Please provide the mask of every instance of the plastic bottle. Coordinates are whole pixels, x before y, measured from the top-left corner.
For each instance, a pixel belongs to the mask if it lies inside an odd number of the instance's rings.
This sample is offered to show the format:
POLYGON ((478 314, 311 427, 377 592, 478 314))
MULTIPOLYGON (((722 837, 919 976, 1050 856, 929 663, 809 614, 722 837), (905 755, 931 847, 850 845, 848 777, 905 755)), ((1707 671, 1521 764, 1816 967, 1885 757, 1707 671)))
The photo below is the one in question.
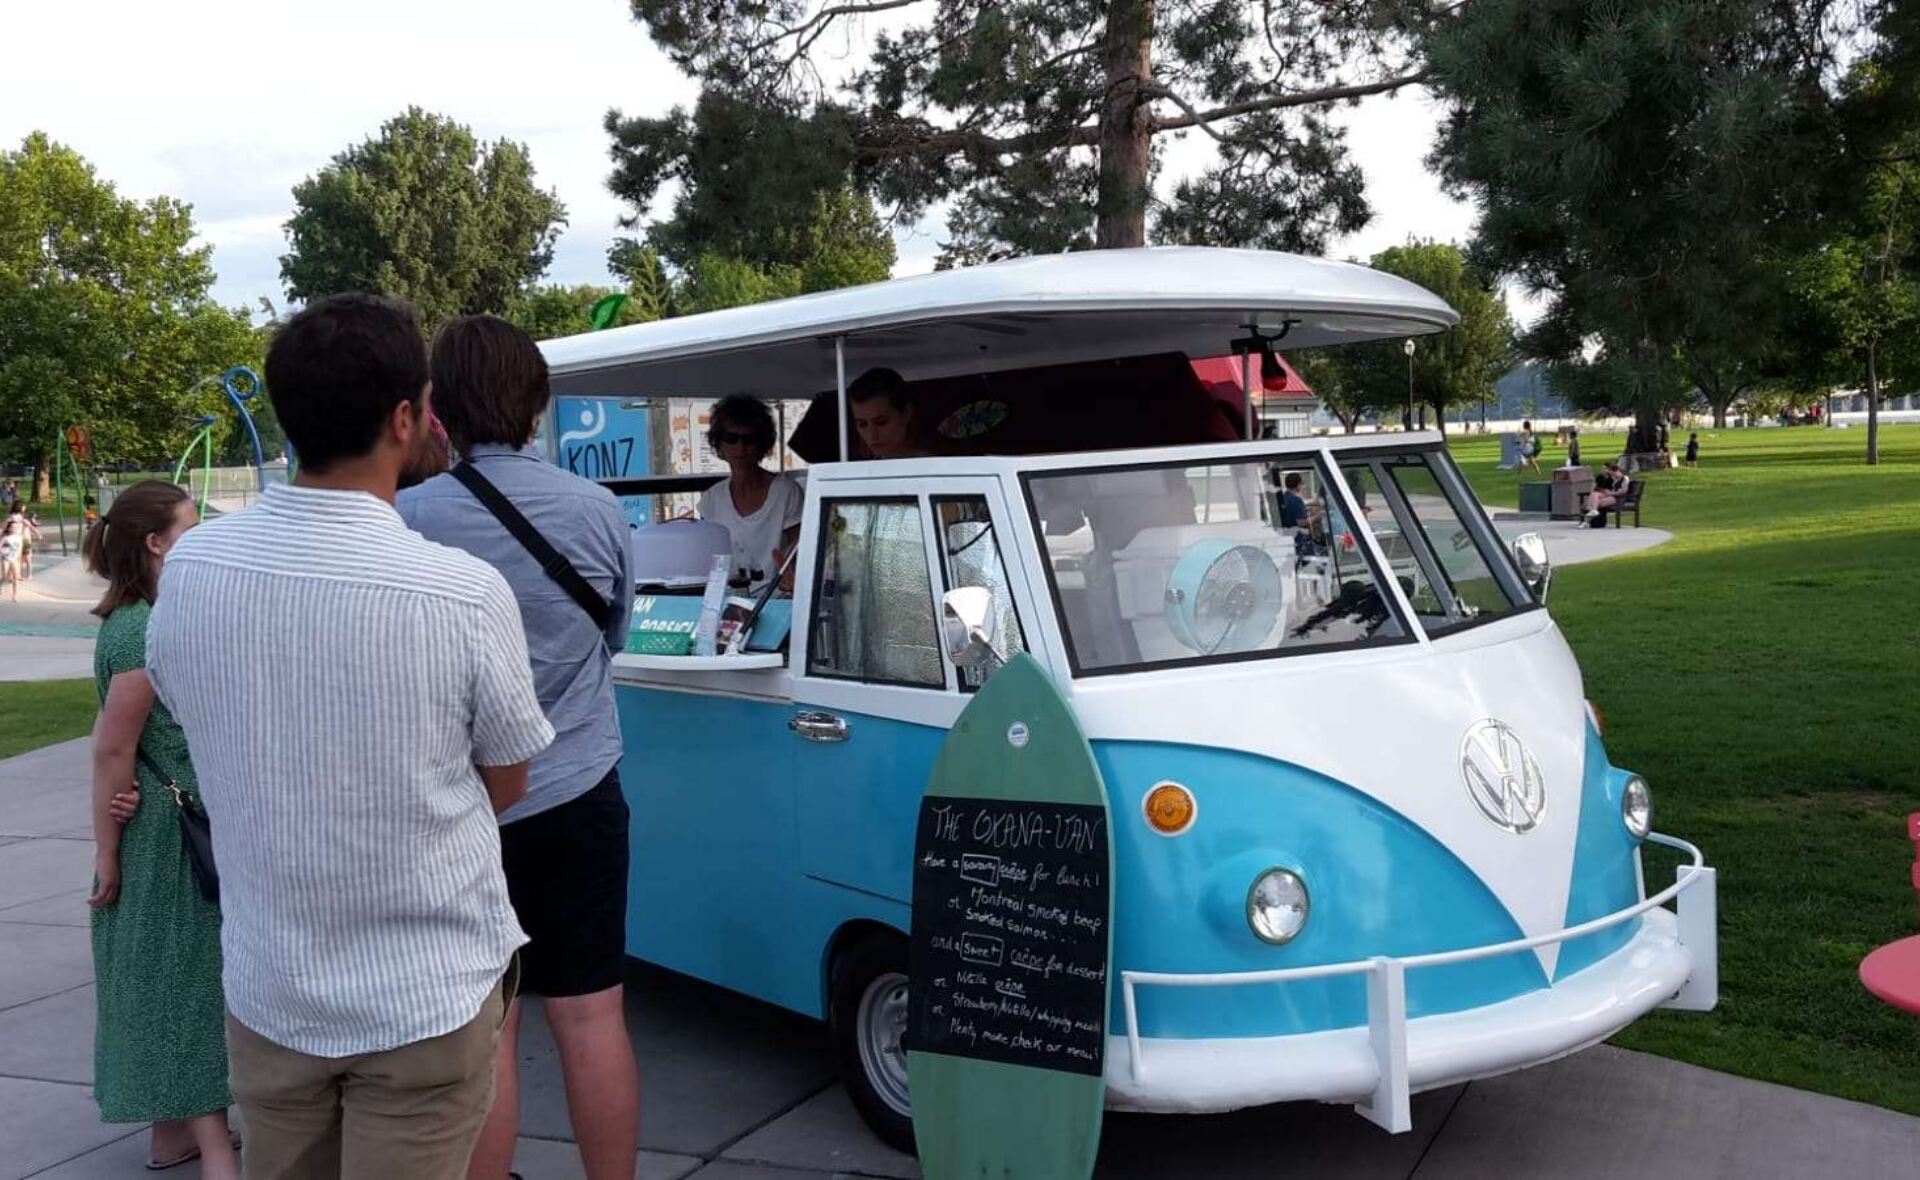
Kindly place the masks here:
POLYGON ((713 558, 706 584, 701 611, 694 635, 694 654, 701 656, 717 655, 717 633, 727 594, 731 565, 730 554, 716 554, 713 558))

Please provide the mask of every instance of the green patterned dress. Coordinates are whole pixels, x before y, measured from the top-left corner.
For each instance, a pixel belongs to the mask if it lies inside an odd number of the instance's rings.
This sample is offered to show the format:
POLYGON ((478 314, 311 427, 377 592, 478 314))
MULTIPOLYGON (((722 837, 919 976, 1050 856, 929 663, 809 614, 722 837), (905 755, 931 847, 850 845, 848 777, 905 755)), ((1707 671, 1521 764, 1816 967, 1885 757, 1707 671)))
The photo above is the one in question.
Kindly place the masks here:
MULTIPOLYGON (((141 802, 124 830, 120 851, 121 889, 116 904, 91 914, 97 998, 95 1094, 104 1122, 146 1122, 190 1118, 229 1106, 221 969, 220 910, 199 895, 183 848, 171 793, 136 759, 141 802)), ((117 609, 101 626, 95 652, 95 683, 103 703, 114 675, 144 667, 148 603, 137 603, 117 609)), ((140 749, 184 789, 198 790, 183 733, 162 704, 155 701, 140 737, 140 749)))

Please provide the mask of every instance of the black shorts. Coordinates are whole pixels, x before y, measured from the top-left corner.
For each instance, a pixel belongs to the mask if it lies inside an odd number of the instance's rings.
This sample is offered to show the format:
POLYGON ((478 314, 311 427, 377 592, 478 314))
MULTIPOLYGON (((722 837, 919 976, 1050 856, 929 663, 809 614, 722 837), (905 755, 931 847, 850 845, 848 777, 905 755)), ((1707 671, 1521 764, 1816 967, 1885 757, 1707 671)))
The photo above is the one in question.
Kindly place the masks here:
POLYGON ((557 997, 591 994, 621 984, 624 972, 629 852, 629 812, 615 768, 583 796, 500 829, 505 874, 512 904, 530 943, 521 949, 520 994, 557 997))

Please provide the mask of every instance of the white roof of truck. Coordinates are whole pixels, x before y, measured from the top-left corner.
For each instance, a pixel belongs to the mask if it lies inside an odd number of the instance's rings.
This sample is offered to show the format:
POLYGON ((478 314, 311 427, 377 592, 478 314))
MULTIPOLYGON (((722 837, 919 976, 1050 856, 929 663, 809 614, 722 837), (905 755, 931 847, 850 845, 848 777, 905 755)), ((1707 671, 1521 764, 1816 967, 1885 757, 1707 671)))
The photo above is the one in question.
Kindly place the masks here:
POLYGON ((1457 324, 1458 315, 1438 297, 1409 281, 1353 264, 1274 252, 1167 246, 1030 257, 546 341, 542 344, 558 394, 665 397, 749 392, 768 397, 807 396, 836 387, 835 339, 844 337, 848 381, 871 366, 893 367, 909 380, 1168 352, 1203 357, 1222 355, 1255 324, 1267 336, 1293 320, 1279 350, 1435 333, 1457 324))

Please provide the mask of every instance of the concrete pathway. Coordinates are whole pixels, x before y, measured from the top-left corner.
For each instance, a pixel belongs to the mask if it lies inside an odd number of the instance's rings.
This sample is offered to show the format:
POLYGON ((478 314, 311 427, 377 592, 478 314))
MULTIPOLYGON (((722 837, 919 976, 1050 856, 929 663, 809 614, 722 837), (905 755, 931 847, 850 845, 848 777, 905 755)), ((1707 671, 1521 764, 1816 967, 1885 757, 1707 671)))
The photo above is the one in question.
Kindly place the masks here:
POLYGON ((1539 533, 1546 542, 1549 558, 1556 567, 1606 559, 1651 548, 1672 540, 1673 533, 1653 528, 1618 528, 1582 529, 1575 521, 1558 521, 1521 515, 1503 510, 1489 509, 1496 529, 1508 542, 1525 533, 1539 533))
POLYGON ((94 640, 99 620, 89 613, 104 589, 104 583, 86 572, 78 556, 48 556, 43 553, 37 558, 35 579, 21 584, 18 602, 0 598, 0 681, 39 681, 91 677, 94 640))
MULTIPOLYGON (((1173 1178, 1366 1177, 1442 1180, 1501 1177, 1766 1180, 1776 1177, 1912 1178, 1920 1155, 1920 1119, 1602 1046, 1549 1066, 1415 1097, 1413 1132, 1390 1137, 1345 1108, 1297 1104, 1205 1117, 1109 1115, 1097 1176, 1117 1180, 1173 1178)), ((85 900, 92 865, 86 806, 89 747, 83 738, 0 762, 0 1180, 142 1176, 143 1129, 99 1124, 91 1096, 94 999, 85 900)), ((825 1180, 827 1176, 916 1178, 915 1162, 882 1146, 865 1131, 832 1076, 824 1027, 812 1021, 664 971, 634 964, 629 975, 629 1020, 644 1082, 639 1173, 644 1180, 825 1180)), ((518 1168, 528 1180, 579 1178, 553 1041, 536 1011, 530 1011, 523 1036, 523 1104, 518 1168)))

